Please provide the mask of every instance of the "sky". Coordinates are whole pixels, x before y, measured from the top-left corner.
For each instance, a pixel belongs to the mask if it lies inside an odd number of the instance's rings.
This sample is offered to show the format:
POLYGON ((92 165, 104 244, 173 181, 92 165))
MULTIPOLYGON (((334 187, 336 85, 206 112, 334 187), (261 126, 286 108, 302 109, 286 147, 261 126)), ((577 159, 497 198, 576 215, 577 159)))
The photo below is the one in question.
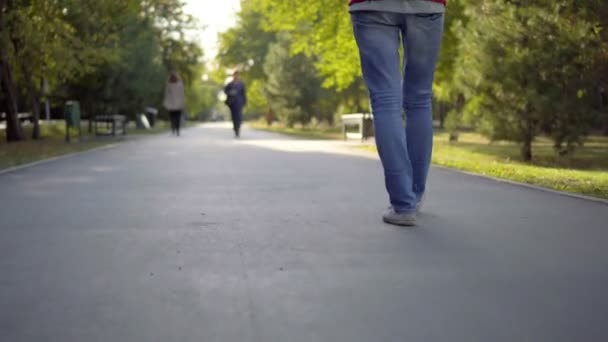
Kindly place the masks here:
POLYGON ((198 39, 205 52, 205 59, 208 61, 212 60, 217 54, 217 34, 226 30, 235 24, 236 14, 240 7, 240 0, 183 0, 186 4, 186 10, 199 20, 200 24, 206 27, 203 31, 198 34, 198 39))

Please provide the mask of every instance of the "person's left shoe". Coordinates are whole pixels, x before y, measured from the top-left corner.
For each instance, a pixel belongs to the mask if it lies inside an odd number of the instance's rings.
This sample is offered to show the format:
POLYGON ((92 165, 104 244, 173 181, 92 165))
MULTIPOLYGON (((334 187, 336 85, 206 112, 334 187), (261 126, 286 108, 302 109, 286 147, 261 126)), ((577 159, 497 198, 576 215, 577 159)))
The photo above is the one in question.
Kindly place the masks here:
POLYGON ((413 213, 399 213, 395 211, 393 207, 390 207, 387 211, 383 216, 383 221, 386 223, 401 226, 408 227, 412 227, 416 226, 416 215, 413 213))

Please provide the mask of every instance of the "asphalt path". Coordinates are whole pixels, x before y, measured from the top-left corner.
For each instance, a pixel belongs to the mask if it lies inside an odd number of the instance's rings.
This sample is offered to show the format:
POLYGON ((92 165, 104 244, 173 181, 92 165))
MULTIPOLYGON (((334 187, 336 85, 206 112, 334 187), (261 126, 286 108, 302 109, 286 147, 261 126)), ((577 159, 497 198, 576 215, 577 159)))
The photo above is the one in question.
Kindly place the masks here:
POLYGON ((186 130, 181 138, 162 136, 146 138, 0 175, 0 341, 199 341, 379 342, 414 341, 519 341, 608 341, 608 205, 507 184, 438 168, 432 170, 428 200, 415 230, 382 224, 381 215, 387 204, 380 165, 375 155, 340 142, 298 140, 246 129, 240 141, 233 138, 227 125, 215 124, 186 130))

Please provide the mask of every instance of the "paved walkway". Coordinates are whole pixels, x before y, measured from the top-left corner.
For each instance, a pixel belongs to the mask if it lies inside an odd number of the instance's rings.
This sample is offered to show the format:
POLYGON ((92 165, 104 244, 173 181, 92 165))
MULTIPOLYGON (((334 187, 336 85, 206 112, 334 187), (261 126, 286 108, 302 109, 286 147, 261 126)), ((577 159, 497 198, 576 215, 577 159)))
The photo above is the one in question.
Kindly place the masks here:
POLYGON ((432 170, 430 195, 418 229, 408 230, 385 225, 379 221, 386 202, 379 162, 370 155, 334 142, 309 142, 245 130, 243 140, 234 140, 225 124, 187 130, 182 138, 155 137, 38 166, 0 176, 0 341, 141 341, 308 342, 527 341, 608 341, 608 206, 437 169, 432 170))

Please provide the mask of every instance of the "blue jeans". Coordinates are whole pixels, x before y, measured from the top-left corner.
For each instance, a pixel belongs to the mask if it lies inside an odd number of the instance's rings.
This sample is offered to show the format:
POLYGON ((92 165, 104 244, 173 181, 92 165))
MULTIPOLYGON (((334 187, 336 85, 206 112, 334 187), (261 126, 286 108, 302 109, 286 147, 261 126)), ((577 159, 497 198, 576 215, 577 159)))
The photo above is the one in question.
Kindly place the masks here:
POLYGON ((413 213, 426 188, 426 182, 431 160, 433 139, 432 110, 432 86, 443 33, 444 19, 443 14, 407 14, 363 11, 351 13, 355 37, 359 48, 363 74, 370 94, 377 146, 384 169, 386 186, 392 207, 398 212, 413 213), (403 74, 401 70, 401 61, 399 50, 402 43, 405 51, 403 74), (404 129, 402 110, 405 111, 406 120, 404 129))
POLYGON ((240 130, 242 122, 242 115, 243 107, 239 105, 235 105, 230 107, 231 114, 231 118, 233 123, 233 129, 235 133, 237 136, 240 134, 240 130))

